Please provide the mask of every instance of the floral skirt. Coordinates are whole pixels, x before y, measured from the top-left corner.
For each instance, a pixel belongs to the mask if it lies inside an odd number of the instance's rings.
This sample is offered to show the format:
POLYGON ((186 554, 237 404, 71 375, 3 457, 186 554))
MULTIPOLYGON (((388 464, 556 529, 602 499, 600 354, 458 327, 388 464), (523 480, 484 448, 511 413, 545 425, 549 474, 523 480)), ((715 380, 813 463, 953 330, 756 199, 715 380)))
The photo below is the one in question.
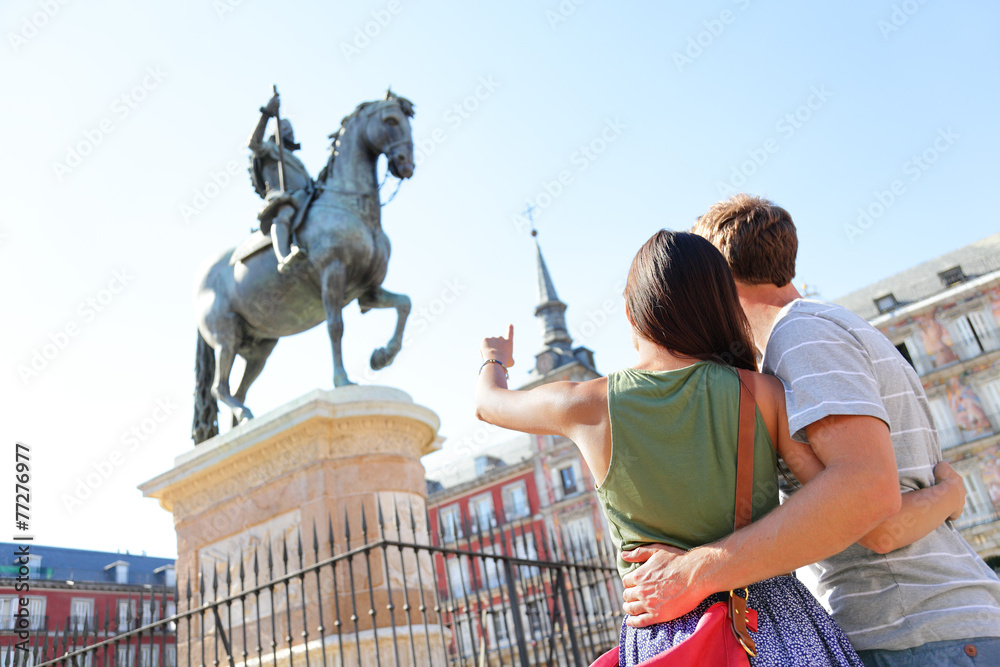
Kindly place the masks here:
MULTIPOLYGON (((794 576, 786 575, 762 581, 749 587, 750 607, 758 611, 758 631, 751 634, 756 644, 757 656, 749 660, 753 667, 806 667, 836 665, 863 667, 862 662, 840 628, 808 590, 794 576)), ((678 644, 693 633, 700 617, 710 605, 728 599, 728 593, 718 593, 707 598, 693 611, 675 620, 643 628, 634 628, 623 624, 620 637, 619 654, 619 667, 632 667, 678 644)))

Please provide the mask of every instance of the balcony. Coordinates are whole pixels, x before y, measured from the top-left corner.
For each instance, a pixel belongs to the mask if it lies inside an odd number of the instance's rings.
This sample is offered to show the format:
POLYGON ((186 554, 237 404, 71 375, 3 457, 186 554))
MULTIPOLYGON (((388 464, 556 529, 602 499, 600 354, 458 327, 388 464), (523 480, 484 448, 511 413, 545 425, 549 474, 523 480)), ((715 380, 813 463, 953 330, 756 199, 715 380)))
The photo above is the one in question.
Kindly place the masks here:
POLYGON ((918 374, 922 377, 938 370, 946 368, 958 363, 971 360, 990 352, 1000 350, 1000 332, 992 329, 982 334, 977 332, 975 336, 952 339, 953 344, 949 347, 942 347, 935 354, 931 355, 922 347, 915 349, 913 345, 906 345, 911 357, 911 362, 918 374))
POLYGON ((1000 414, 986 414, 989 423, 977 429, 964 429, 958 426, 950 425, 944 427, 935 425, 942 450, 988 438, 1000 433, 1000 414))

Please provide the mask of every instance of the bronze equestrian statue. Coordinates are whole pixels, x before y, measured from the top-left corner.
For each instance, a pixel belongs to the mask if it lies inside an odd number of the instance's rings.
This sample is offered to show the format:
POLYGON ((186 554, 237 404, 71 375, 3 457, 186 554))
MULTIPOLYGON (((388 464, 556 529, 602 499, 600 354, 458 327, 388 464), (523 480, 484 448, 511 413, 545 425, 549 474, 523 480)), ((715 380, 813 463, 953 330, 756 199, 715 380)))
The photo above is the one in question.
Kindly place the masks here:
POLYGON ((268 118, 279 113, 276 97, 262 109, 262 118, 250 141, 256 163, 251 169, 255 186, 268 201, 260 215, 262 229, 267 224, 284 237, 272 239, 257 231, 245 243, 220 255, 198 280, 196 292, 198 331, 196 362, 197 385, 192 435, 196 445, 218 434, 217 400, 232 408, 234 425, 253 418, 244 401, 249 388, 260 373, 279 338, 308 330, 325 320, 332 345, 334 387, 351 384, 344 369, 341 345, 343 330, 342 309, 356 299, 363 313, 374 308, 394 308, 397 312, 396 329, 385 347, 378 348, 371 354, 370 367, 376 371, 390 364, 401 348, 404 326, 410 310, 410 298, 383 289, 391 246, 382 228, 376 166, 379 155, 387 156, 389 173, 400 179, 411 178, 414 168, 410 118, 415 114, 412 102, 390 91, 384 100, 362 103, 346 118, 333 136, 329 160, 314 183, 305 181, 296 166, 289 169, 289 153, 283 150, 295 138, 279 119, 277 134, 265 143, 261 141, 268 118), (245 359, 245 370, 236 392, 230 391, 230 374, 237 354, 245 359), (275 188, 272 179, 289 180, 275 188))

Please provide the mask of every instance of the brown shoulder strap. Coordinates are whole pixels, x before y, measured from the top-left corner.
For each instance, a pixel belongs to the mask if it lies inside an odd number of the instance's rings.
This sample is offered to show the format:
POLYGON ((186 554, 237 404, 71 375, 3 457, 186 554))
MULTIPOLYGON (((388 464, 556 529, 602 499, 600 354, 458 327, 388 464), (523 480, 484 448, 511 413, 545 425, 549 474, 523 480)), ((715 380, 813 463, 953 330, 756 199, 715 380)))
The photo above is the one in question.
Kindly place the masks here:
POLYGON ((738 530, 750 524, 752 516, 753 474, 755 424, 755 414, 756 404, 752 388, 753 378, 750 371, 738 369, 740 384, 739 421, 737 452, 736 493, 734 530, 738 530))

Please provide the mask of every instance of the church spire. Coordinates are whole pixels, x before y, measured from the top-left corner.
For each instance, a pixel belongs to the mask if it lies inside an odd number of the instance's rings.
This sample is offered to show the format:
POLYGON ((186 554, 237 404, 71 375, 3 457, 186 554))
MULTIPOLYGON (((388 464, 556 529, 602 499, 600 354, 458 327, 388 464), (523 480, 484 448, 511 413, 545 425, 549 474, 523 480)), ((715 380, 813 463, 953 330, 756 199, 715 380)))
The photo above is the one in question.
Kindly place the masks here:
POLYGON ((572 345, 572 339, 567 329, 564 313, 567 307, 565 303, 560 300, 558 296, 537 240, 537 230, 533 229, 531 233, 535 240, 537 263, 538 303, 535 309, 535 315, 541 322, 543 334, 543 345, 565 348, 568 353, 572 345))

